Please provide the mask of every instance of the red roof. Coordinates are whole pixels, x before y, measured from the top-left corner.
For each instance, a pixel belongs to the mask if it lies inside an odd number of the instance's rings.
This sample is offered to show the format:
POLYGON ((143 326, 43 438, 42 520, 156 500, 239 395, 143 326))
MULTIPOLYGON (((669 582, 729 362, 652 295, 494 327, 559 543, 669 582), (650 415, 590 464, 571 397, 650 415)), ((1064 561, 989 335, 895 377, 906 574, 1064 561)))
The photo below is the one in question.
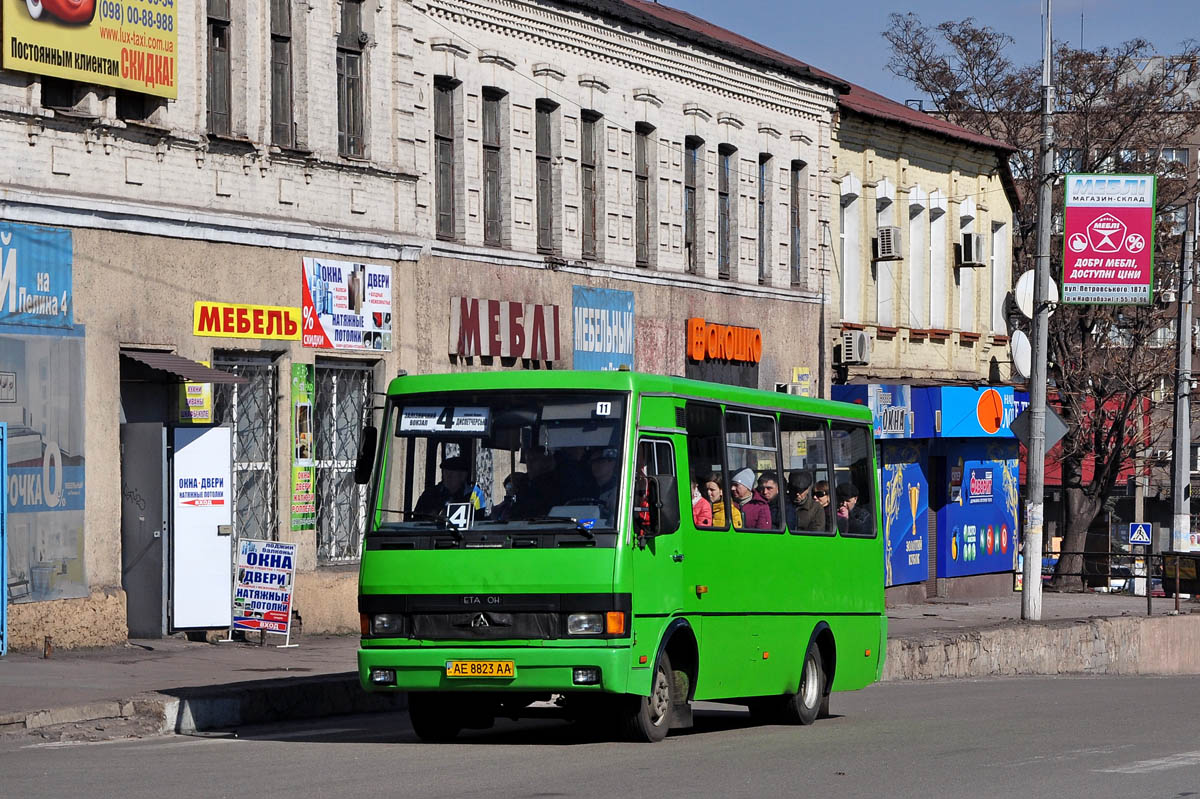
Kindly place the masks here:
POLYGON ((839 105, 843 108, 860 114, 906 125, 935 134, 1010 153, 1017 150, 1012 146, 904 105, 857 85, 849 84, 850 90, 839 97, 839 105))
POLYGON ((935 134, 999 151, 1015 152, 1011 146, 908 107, 773 49, 681 10, 647 0, 563 0, 566 4, 585 9, 607 17, 620 19, 722 52, 727 53, 830 85, 840 93, 839 104, 842 108, 861 114, 905 125, 935 134))

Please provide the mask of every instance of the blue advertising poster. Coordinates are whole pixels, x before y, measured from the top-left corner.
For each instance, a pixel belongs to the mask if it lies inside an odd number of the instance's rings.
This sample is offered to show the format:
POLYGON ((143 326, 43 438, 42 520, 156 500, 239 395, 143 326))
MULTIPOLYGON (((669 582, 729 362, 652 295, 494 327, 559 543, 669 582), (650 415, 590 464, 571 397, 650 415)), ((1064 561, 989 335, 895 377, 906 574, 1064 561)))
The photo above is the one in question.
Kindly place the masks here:
POLYGON ((634 293, 627 291, 592 288, 576 285, 573 289, 573 314, 574 370, 614 371, 623 365, 632 369, 634 362, 634 293))
POLYGON ((832 385, 832 399, 867 406, 872 410, 874 437, 879 440, 912 438, 914 434, 913 396, 920 393, 923 389, 915 389, 911 386, 902 384, 869 384, 865 385, 832 385))
POLYGON ((925 581, 928 576, 928 519, 929 489, 924 462, 924 453, 919 445, 909 442, 886 442, 880 444, 881 492, 885 541, 885 586, 891 586, 925 581))
POLYGON ((1018 464, 1015 442, 982 447, 976 444, 955 448, 948 474, 948 504, 940 511, 939 528, 942 536, 938 549, 938 577, 951 577, 1013 571, 1017 552, 1018 464))
POLYGON ((70 329, 73 325, 72 269, 72 240, 70 230, 0 222, 0 324, 70 329))
POLYGON ((1024 395, 1018 396, 1011 387, 998 386, 986 388, 956 387, 940 387, 941 430, 940 436, 946 438, 1014 438, 1009 425, 1016 416, 1029 403, 1024 395))

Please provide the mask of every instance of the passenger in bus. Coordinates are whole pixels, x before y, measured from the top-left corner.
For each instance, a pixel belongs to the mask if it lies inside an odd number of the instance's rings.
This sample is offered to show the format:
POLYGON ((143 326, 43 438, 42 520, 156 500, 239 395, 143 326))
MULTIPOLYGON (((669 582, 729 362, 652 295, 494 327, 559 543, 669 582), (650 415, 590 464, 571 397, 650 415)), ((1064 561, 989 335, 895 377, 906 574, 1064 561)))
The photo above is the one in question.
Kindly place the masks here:
POLYGON ((509 521, 513 516, 514 509, 528 493, 529 485, 529 475, 524 472, 515 472, 506 477, 503 482, 505 495, 503 500, 494 507, 491 518, 495 521, 509 521))
MULTIPOLYGON (((725 528, 728 524, 722 486, 722 476, 716 473, 710 473, 703 478, 703 489, 712 507, 712 526, 716 528, 725 528)), ((740 510, 734 504, 731 508, 732 525, 736 529, 741 529, 743 525, 743 520, 740 510)))
POLYGON ((415 514, 436 516, 444 511, 447 504, 467 502, 474 499, 474 487, 467 484, 470 468, 469 459, 462 454, 443 459, 441 464, 442 480, 422 493, 413 509, 415 514))
POLYGON ((735 473, 731 483, 731 492, 745 520, 745 529, 771 529, 771 519, 769 505, 759 492, 754 490, 755 479, 753 470, 747 467, 735 473))
POLYGON ((556 463, 553 454, 543 447, 537 446, 528 449, 525 454, 525 460, 527 464, 527 487, 518 493, 516 499, 509 512, 511 520, 520 520, 545 515, 551 506, 558 503, 561 486, 555 468, 556 463))
POLYGON ((812 497, 813 478, 809 471, 799 470, 791 472, 788 481, 788 498, 787 519, 789 529, 796 531, 823 531, 827 529, 825 509, 812 497))
POLYGON ((757 489, 769 505, 772 529, 783 529, 779 498, 780 489, 777 473, 773 470, 766 470, 759 476, 757 489))
POLYGON ((700 489, 698 479, 694 476, 691 482, 692 510, 694 526, 698 528, 712 528, 714 512, 711 504, 703 495, 700 489))
POLYGON ((834 531, 833 511, 830 506, 829 485, 827 480, 816 481, 813 487, 813 496, 823 509, 825 523, 822 529, 826 531, 834 531))
POLYGON ((593 451, 589 459, 593 484, 591 491, 585 495, 600 500, 610 519, 614 508, 619 479, 617 472, 618 451, 614 448, 601 448, 593 451))
POLYGON ((853 483, 845 482, 837 485, 837 494, 839 505, 837 513, 838 517, 837 525, 840 532, 858 535, 871 534, 871 513, 865 508, 858 507, 857 502, 859 494, 857 487, 853 483))

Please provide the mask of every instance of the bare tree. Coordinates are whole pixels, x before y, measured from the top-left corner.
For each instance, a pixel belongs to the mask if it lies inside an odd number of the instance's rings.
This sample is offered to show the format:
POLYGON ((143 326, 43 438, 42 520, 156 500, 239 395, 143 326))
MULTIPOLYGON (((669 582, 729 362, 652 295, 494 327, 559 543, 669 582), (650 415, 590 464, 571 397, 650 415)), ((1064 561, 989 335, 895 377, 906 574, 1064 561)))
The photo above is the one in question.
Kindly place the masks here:
MULTIPOLYGON (((1051 395, 1068 426, 1061 457, 1067 516, 1063 552, 1082 553, 1088 528, 1113 493, 1119 477, 1129 474, 1134 458, 1168 433, 1175 374, 1174 311, 1161 304, 1150 306, 1060 305, 1051 317, 1049 347, 1051 395)), ((1136 39, 1117 46, 1082 51, 1056 42, 1057 96, 1054 134, 1060 172, 1132 172, 1158 175, 1155 289, 1177 288, 1182 238, 1171 214, 1197 193, 1194 172, 1176 161, 1170 149, 1189 139, 1200 124, 1200 99, 1197 95, 1200 45, 1188 41, 1169 57, 1157 56, 1149 42, 1136 39)), ((929 96, 942 118, 1013 146, 1010 168, 1022 203, 1015 216, 1016 275, 1032 267, 1036 251, 1036 196, 1042 177, 1038 155, 1040 140, 1040 65, 1015 65, 1006 54, 1013 38, 970 19, 944 22, 931 28, 912 13, 891 15, 891 26, 883 35, 891 47, 890 70, 929 96)), ((1061 589, 1081 588, 1082 554, 1062 556, 1051 585, 1061 589)), ((1055 218, 1052 274, 1061 275, 1061 219, 1055 218)), ((1062 208, 1062 180, 1058 180, 1054 208, 1062 208)))

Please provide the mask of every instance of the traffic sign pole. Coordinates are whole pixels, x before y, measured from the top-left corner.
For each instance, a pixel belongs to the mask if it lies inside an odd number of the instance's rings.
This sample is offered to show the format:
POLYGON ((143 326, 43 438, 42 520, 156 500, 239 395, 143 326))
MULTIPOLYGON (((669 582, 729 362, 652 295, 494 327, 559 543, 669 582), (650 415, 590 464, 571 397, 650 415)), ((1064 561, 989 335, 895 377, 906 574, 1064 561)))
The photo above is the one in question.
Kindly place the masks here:
POLYGON ((1052 0, 1046 0, 1042 80, 1042 121, 1041 166, 1037 226, 1037 248, 1034 285, 1033 354, 1029 378, 1030 392, 1030 437, 1027 470, 1027 493, 1024 544, 1024 589, 1022 593, 1022 620, 1040 620, 1042 613, 1042 590, 1041 571, 1044 518, 1044 476, 1046 449, 1045 430, 1049 316, 1047 304, 1050 265, 1052 194, 1054 176, 1053 117, 1055 90, 1051 81, 1052 41, 1052 0))
POLYGON ((1172 549, 1178 552, 1190 547, 1189 535, 1191 531, 1190 514, 1190 417, 1189 410, 1192 354, 1191 339, 1191 297, 1193 289, 1193 252, 1197 220, 1192 201, 1186 207, 1185 228, 1178 299, 1177 354, 1173 457, 1173 506, 1172 549))

